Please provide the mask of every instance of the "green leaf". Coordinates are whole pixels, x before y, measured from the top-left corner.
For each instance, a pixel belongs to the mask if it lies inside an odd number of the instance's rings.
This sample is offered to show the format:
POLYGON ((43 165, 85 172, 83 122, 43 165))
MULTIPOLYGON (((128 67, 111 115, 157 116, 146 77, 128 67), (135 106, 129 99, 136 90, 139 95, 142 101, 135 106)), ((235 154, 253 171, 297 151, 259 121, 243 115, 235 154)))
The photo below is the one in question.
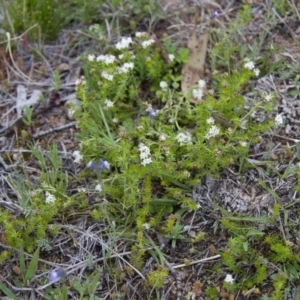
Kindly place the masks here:
POLYGON ((296 295, 295 300, 300 300, 300 285, 298 285, 296 295))
POLYGON ((97 289, 99 282, 99 280, 101 276, 101 272, 96 272, 96 273, 93 277, 92 281, 88 284, 88 290, 90 295, 94 295, 97 289))
POLYGON ((24 251, 23 246, 20 250, 20 260, 19 258, 20 268, 21 272, 23 280, 24 280, 26 271, 25 260, 24 251))
POLYGON ((150 202, 151 205, 178 205, 179 201, 175 199, 161 198, 162 199, 156 198, 158 199, 152 199, 150 202))
POLYGON ((266 233, 264 233, 260 231, 255 229, 252 229, 247 232, 247 237, 254 236, 262 236, 266 233))
POLYGON ((34 276, 37 268, 39 256, 39 247, 35 252, 32 258, 32 259, 29 264, 28 269, 25 276, 24 281, 25 285, 29 279, 30 281, 34 276))
POLYGON ((297 142, 296 147, 296 155, 297 159, 300 159, 300 142, 297 142))
POLYGON ((286 266, 286 270, 289 274, 289 277, 293 277, 291 278, 296 279, 294 278, 299 279, 299 274, 296 268, 294 268, 296 267, 290 264, 289 264, 287 265, 286 266))
POLYGON ((298 90, 292 90, 288 92, 289 95, 294 96, 300 96, 300 91, 298 90))
POLYGON ((266 190, 275 198, 279 200, 280 198, 277 193, 268 187, 264 181, 259 178, 257 179, 260 185, 266 190))
POLYGON ((274 222, 273 219, 269 218, 261 217, 251 217, 237 216, 233 216, 233 214, 229 212, 217 204, 215 204, 215 205, 228 220, 241 221, 257 222, 262 223, 272 223, 274 222))
POLYGON ((0 289, 5 295, 11 299, 17 299, 16 295, 7 288, 6 285, 4 285, 1 281, 0 283, 0 289))

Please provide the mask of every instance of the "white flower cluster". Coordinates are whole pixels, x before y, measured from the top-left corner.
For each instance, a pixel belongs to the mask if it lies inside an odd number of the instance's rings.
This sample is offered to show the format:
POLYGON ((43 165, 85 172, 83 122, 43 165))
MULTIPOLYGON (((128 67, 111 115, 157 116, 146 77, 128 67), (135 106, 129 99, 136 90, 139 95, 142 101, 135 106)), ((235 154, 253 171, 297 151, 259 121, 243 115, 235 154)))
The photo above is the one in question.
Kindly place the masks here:
POLYGON ((132 41, 131 37, 123 37, 120 42, 119 41, 116 45, 116 48, 119 50, 128 48, 129 46, 132 42, 132 41))
POLYGON ((227 274, 224 280, 224 282, 232 284, 234 283, 234 280, 231 274, 227 274))
POLYGON ((190 133, 188 132, 182 132, 184 133, 180 133, 176 136, 176 140, 179 142, 180 146, 189 145, 193 144, 192 143, 192 137, 190 133))
POLYGON ((108 99, 106 99, 105 102, 106 108, 110 108, 114 106, 114 102, 108 99))
POLYGON ((75 88, 76 92, 78 90, 78 86, 81 85, 86 85, 86 81, 85 76, 81 76, 80 78, 75 81, 75 88))
POLYGON ((192 93, 193 97, 199 101, 201 101, 204 93, 203 94, 203 90, 206 85, 205 81, 203 80, 199 80, 198 83, 198 88, 192 90, 192 93))
POLYGON ((255 66, 254 62, 247 58, 243 60, 245 61, 244 66, 244 67, 249 70, 253 70, 253 71, 255 75, 256 76, 258 77, 260 73, 260 71, 257 67, 256 69, 255 66))
POLYGON ((142 44, 141 44, 144 49, 148 47, 154 43, 155 43, 155 40, 153 39, 148 39, 150 40, 143 41, 142 44))
POLYGON ((99 55, 96 59, 97 62, 101 61, 105 63, 107 65, 108 65, 112 63, 116 60, 116 57, 113 55, 99 55))
POLYGON ((134 64, 131 62, 127 63, 125 63, 120 67, 118 68, 118 72, 121 73, 127 73, 134 68, 134 64))
POLYGON ((278 127, 282 125, 283 125, 283 119, 282 115, 278 114, 277 114, 274 121, 275 121, 275 126, 278 127))
POLYGON ((158 138, 160 142, 161 141, 165 141, 166 140, 166 136, 164 134, 160 134, 158 138))
POLYGON ((83 157, 80 152, 81 151, 74 151, 73 154, 74 159, 74 163, 81 163, 81 161, 83 157))
POLYGON ((269 102, 273 99, 273 95, 271 94, 267 94, 264 96, 264 100, 267 102, 269 102))
POLYGON ((168 56, 171 62, 174 60, 175 56, 174 54, 168 54, 168 56))
POLYGON ((142 143, 140 143, 139 148, 141 163, 144 166, 151 163, 152 161, 151 157, 150 157, 151 155, 149 147, 148 147, 142 143))
POLYGON ((148 36, 148 33, 146 32, 136 32, 135 35, 137 38, 141 37, 148 36))
POLYGON ((102 70, 101 75, 102 77, 110 81, 112 81, 114 77, 113 75, 108 73, 109 72, 103 71, 102 70))
POLYGON ((212 125, 209 130, 208 132, 205 136, 206 139, 209 139, 216 136, 220 133, 220 129, 215 125, 212 125))
POLYGON ((101 192, 102 191, 102 187, 100 183, 96 185, 95 190, 101 192))
POLYGON ((165 81, 161 81, 160 84, 160 88, 163 90, 167 90, 168 86, 168 85, 165 81))
POLYGON ((143 227, 145 230, 149 230, 151 226, 147 223, 145 223, 144 222, 143 227))
POLYGON ((211 117, 207 119, 206 122, 206 123, 211 125, 215 123, 215 121, 213 117, 211 117))
POLYGON ((54 195, 51 194, 47 191, 46 190, 45 197, 46 195, 45 203, 50 204, 50 203, 54 203, 56 199, 54 195))
POLYGON ((94 61, 95 59, 95 55, 93 54, 89 54, 87 57, 88 60, 90 61, 94 61))

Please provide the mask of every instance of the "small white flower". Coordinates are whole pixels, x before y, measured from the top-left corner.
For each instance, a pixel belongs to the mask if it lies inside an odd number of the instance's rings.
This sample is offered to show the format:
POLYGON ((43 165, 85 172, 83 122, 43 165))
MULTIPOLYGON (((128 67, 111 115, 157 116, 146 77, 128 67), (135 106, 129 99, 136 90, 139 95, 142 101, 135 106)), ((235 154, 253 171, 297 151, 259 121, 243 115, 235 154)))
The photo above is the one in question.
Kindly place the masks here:
POLYGON ((216 136, 220 133, 220 129, 215 125, 212 125, 210 129, 209 130, 209 131, 205 136, 206 139, 209 139, 216 136))
POLYGON ((192 143, 192 137, 190 133, 188 132, 182 132, 184 133, 180 133, 176 136, 176 140, 179 142, 180 146, 187 145, 191 145, 192 143))
POLYGON ((146 158, 142 160, 141 164, 144 166, 151 163, 152 161, 152 159, 150 158, 146 158))
POLYGON ((215 121, 213 117, 211 117, 207 119, 206 122, 207 124, 211 124, 211 125, 215 123, 215 121))
POLYGON ((193 89, 192 91, 193 97, 200 101, 201 99, 202 101, 203 94, 203 90, 200 88, 196 89, 193 89))
POLYGON ((131 37, 123 37, 121 40, 121 41, 116 44, 116 48, 119 50, 124 49, 129 47, 129 46, 132 42, 132 41, 131 37))
POLYGON ((232 284, 234 283, 234 280, 231 274, 227 274, 224 280, 224 282, 226 282, 232 284))
POLYGON ((144 49, 148 47, 154 43, 155 42, 154 39, 150 39, 142 42, 142 46, 144 49))
POLYGON ((166 136, 162 134, 160 135, 159 136, 159 141, 165 141, 166 140, 166 136))
POLYGON ((201 80, 198 81, 198 85, 200 89, 202 89, 206 86, 206 82, 205 81, 201 79, 201 80))
POLYGON ((105 102, 106 107, 109 108, 110 108, 114 106, 114 102, 108 99, 106 99, 105 102))
POLYGON ((143 226, 145 230, 149 230, 150 229, 150 225, 148 223, 144 223, 143 226))
POLYGON ((272 94, 269 94, 265 95, 264 99, 268 102, 269 102, 273 99, 273 95, 272 94))
POLYGON ((112 118, 114 119, 112 120, 114 123, 118 123, 120 121, 116 118, 112 118))
POLYGON ((124 56, 124 54, 119 54, 118 57, 118 59, 122 60, 124 56))
POLYGON ((81 161, 83 157, 80 152, 81 151, 75 151, 73 152, 74 162, 77 163, 81 163, 81 161))
POLYGON ((113 79, 113 75, 110 74, 105 71, 102 71, 101 74, 102 77, 110 81, 114 80, 113 79))
POLYGON ((142 155, 142 153, 145 154, 146 156, 150 155, 150 151, 149 147, 148 147, 145 145, 141 143, 139 146, 139 150, 142 155))
POLYGON ((80 188, 78 188, 78 192, 86 193, 84 192, 86 192, 86 188, 82 187, 80 188))
POLYGON ((97 62, 102 61, 107 65, 113 63, 116 59, 116 57, 112 55, 99 55, 96 59, 97 62))
POLYGON ((173 54, 168 54, 168 56, 171 62, 173 62, 175 58, 175 55, 173 54))
POLYGON ((164 90, 166 90, 168 88, 168 84, 164 81, 161 81, 160 84, 160 88, 164 90))
POLYGON ((47 204, 52 203, 54 203, 56 199, 54 195, 50 194, 47 190, 45 194, 46 198, 45 201, 47 204))
POLYGON ((246 147, 247 146, 247 142, 243 141, 241 141, 239 142, 242 147, 246 147))
POLYGON ((96 185, 95 190, 101 192, 102 191, 102 187, 100 183, 96 185))
POLYGON ((256 77, 258 77, 260 73, 260 70, 257 68, 256 67, 253 71, 256 77))
POLYGON ((134 64, 131 62, 129 63, 125 63, 118 69, 119 73, 127 73, 134 68, 134 64))
POLYGON ((275 126, 277 126, 277 127, 282 125, 283 123, 283 119, 282 115, 278 114, 277 114, 275 118, 275 126))
POLYGON ((150 148, 145 145, 142 142, 139 146, 139 150, 140 154, 141 164, 144 166, 151 163, 152 161, 151 157, 150 148))
POLYGON ((140 159, 143 160, 147 158, 148 158, 149 154, 145 152, 141 152, 140 155, 140 159))
POLYGON ((253 70, 255 67, 254 62, 253 62, 249 60, 250 61, 247 61, 244 65, 245 68, 249 70, 253 70))
POLYGON ((146 36, 149 34, 146 32, 137 32, 136 31, 135 36, 139 38, 140 37, 146 36))
POLYGON ((89 61, 94 61, 95 59, 95 55, 93 54, 89 54, 88 57, 87 57, 89 61))

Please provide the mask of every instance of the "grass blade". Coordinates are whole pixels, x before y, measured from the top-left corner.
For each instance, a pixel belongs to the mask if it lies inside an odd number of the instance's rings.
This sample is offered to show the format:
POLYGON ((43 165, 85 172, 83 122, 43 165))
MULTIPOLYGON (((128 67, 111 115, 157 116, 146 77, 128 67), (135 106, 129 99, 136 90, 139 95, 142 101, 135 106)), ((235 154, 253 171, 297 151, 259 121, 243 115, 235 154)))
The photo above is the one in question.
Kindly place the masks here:
POLYGON ((17 298, 14 293, 9 290, 1 281, 0 284, 0 289, 5 295, 11 299, 17 299, 17 298))
POLYGON ((19 258, 20 268, 21 272, 23 280, 24 280, 26 271, 25 260, 24 251, 23 246, 20 250, 20 260, 19 258))
POLYGON ((35 274, 37 268, 39 256, 39 247, 35 252, 32 258, 32 259, 29 264, 28 269, 25 276, 24 281, 26 285, 27 281, 33 278, 35 274))

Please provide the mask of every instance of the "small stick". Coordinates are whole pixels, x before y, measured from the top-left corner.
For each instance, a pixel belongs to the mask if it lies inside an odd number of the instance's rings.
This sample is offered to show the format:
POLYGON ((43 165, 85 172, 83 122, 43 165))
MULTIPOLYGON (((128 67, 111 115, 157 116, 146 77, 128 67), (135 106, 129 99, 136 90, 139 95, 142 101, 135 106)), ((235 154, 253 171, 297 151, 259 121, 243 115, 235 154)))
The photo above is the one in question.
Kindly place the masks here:
POLYGON ((38 138, 45 135, 62 130, 63 130, 70 127, 75 126, 78 124, 76 123, 78 122, 74 121, 63 125, 52 128, 51 129, 40 132, 33 135, 32 134, 32 138, 38 138))

